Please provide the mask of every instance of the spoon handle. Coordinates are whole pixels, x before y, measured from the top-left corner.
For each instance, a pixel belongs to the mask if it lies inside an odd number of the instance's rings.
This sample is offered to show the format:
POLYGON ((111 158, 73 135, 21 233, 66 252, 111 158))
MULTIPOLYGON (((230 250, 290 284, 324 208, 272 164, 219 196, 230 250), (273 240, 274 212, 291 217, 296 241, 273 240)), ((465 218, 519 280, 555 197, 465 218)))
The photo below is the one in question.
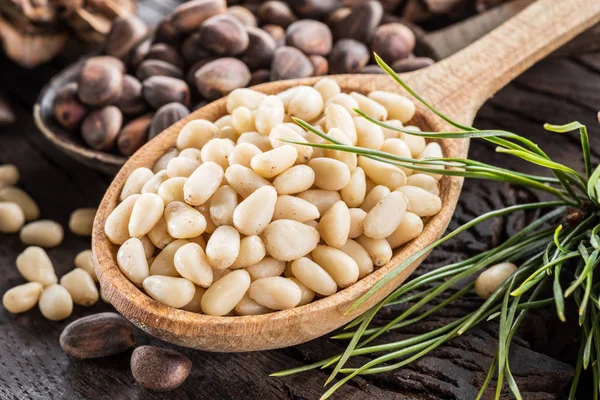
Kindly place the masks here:
POLYGON ((409 74, 406 79, 416 90, 427 94, 427 100, 462 123, 471 123, 477 111, 484 102, 508 83, 536 62, 600 20, 600 0, 538 0, 523 11, 473 44, 450 57, 423 71, 409 74))

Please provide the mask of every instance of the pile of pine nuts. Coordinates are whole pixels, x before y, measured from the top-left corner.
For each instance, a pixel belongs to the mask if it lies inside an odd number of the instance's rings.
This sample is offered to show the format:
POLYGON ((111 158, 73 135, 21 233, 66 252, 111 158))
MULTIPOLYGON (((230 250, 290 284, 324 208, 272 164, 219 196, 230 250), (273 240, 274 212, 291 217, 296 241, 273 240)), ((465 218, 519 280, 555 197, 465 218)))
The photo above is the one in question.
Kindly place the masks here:
MULTIPOLYGON (((52 248, 60 245, 64 237, 63 227, 57 222, 50 220, 38 220, 41 211, 34 199, 22 189, 16 187, 20 177, 18 168, 12 164, 0 165, 0 233, 20 233, 20 240, 28 247, 16 258, 16 266, 19 272, 28 283, 11 288, 3 295, 2 302, 5 309, 12 313, 20 313, 28 311, 38 305, 43 316, 51 320, 62 320, 71 315, 74 303, 88 307, 96 303, 100 296, 96 284, 97 280, 95 275, 91 250, 84 250, 75 257, 74 263, 76 268, 63 276, 59 282, 52 262, 44 248, 52 248)), ((79 236, 91 236, 93 222, 96 212, 92 207, 74 210, 69 221, 69 227, 72 233, 79 236)))
POLYGON ((365 96, 358 93, 344 94, 334 80, 325 77, 313 86, 297 86, 272 97, 249 89, 238 89, 227 95, 227 114, 216 121, 192 120, 180 132, 175 146, 159 159, 152 169, 140 167, 131 173, 123 187, 119 204, 106 220, 105 232, 110 242, 120 246, 116 259, 122 272, 156 301, 172 307, 212 315, 254 315, 306 305, 316 297, 329 296, 354 283, 391 259, 393 249, 417 237, 423 230, 423 219, 435 215, 442 207, 438 182, 442 175, 420 173, 354 154, 284 142, 327 142, 314 133, 305 131, 291 121, 291 115, 303 119, 342 143, 381 150, 407 158, 442 157, 442 149, 436 142, 426 143, 424 138, 381 128, 356 115, 352 108, 359 108, 376 118, 398 127, 408 123, 415 113, 415 106, 409 99, 393 93, 374 91, 365 96))

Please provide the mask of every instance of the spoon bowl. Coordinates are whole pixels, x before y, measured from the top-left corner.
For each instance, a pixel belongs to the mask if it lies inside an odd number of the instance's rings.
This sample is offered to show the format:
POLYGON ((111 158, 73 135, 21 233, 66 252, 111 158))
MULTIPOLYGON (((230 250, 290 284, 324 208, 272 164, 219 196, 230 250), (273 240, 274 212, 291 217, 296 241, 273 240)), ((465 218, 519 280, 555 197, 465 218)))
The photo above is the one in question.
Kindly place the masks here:
MULTIPOLYGON (((445 176, 439 183, 443 207, 438 214, 427 221, 421 235, 395 252, 390 262, 344 290, 301 307, 257 316, 218 317, 188 312, 163 305, 150 298, 123 275, 116 262, 117 246, 110 243, 104 233, 105 221, 116 206, 125 181, 132 171, 140 167, 152 167, 161 155, 174 146, 179 131, 190 120, 202 118, 214 121, 226 113, 226 99, 221 99, 198 110, 169 128, 144 146, 126 162, 113 181, 100 205, 94 224, 92 243, 96 272, 106 296, 121 314, 150 334, 177 345, 211 351, 227 352, 265 350, 295 345, 321 336, 345 324, 377 303, 402 283, 418 267, 422 258, 403 270, 359 307, 348 314, 351 305, 403 261, 431 243, 443 234, 451 218, 460 193, 462 178, 445 176)), ((437 108, 462 124, 470 124, 479 108, 486 99, 535 62, 600 19, 600 3, 596 0, 540 0, 510 21, 468 48, 429 68, 401 75, 413 89, 437 108)), ((330 77, 338 82, 344 92, 356 91, 365 94, 375 89, 401 93, 401 89, 390 77, 383 75, 340 75, 330 77)), ((410 123, 431 131, 450 131, 451 127, 419 103, 416 115, 410 123)), ((257 86, 257 90, 271 95, 297 85, 312 85, 321 78, 308 78, 297 80, 274 82, 257 86)), ((467 157, 468 140, 439 139, 445 157, 467 157)))

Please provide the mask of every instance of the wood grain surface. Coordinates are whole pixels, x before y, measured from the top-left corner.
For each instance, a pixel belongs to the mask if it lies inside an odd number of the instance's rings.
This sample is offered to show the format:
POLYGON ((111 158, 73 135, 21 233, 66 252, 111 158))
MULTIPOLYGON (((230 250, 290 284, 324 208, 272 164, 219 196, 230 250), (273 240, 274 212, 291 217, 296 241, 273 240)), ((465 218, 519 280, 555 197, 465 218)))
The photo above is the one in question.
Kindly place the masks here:
MULTIPOLYGON (((327 372, 316 371, 285 378, 268 378, 270 372, 316 361, 344 349, 343 345, 324 337, 289 349, 252 353, 223 354, 181 349, 195 363, 190 378, 176 391, 165 394, 151 393, 137 386, 129 371, 129 353, 101 360, 77 361, 65 356, 57 343, 62 327, 77 317, 111 309, 109 305, 99 304, 89 309, 76 307, 74 315, 64 322, 45 321, 37 309, 15 317, 0 307, 0 399, 316 399, 322 394, 327 372)), ((481 128, 499 128, 518 131, 539 143, 558 161, 582 167, 578 136, 550 134, 541 129, 542 122, 561 123, 577 120, 589 126, 595 164, 600 160, 600 128, 595 118, 600 105, 600 53, 549 60, 535 66, 488 101, 479 112, 475 124, 481 128)), ((2 57, 0 61, 0 89, 16 109, 18 125, 0 129, 0 163, 13 163, 19 166, 23 177, 20 185, 38 201, 44 218, 55 219, 66 227, 70 212, 77 207, 97 205, 111 180, 57 152, 34 127, 30 112, 38 91, 68 60, 59 60, 33 71, 24 71, 2 57)), ((335 399, 472 399, 485 376, 495 348, 494 325, 484 325, 405 368, 388 374, 359 378, 339 391, 335 399)), ((573 325, 556 323, 550 311, 532 314, 519 335, 518 345, 511 347, 512 369, 526 399, 561 399, 573 373, 571 365, 577 345, 573 325)), ((476 254, 505 239, 510 234, 536 216, 518 214, 511 217, 489 222, 434 251, 417 273, 421 273, 466 256, 476 254)), ((457 225, 493 208, 536 198, 536 194, 500 184, 471 180, 466 182, 452 225, 457 225)), ((15 235, 0 235, 0 294, 23 281, 15 267, 16 255, 25 248, 15 235)), ((433 329, 479 305, 478 298, 470 297, 425 322, 384 337, 390 340, 433 329)), ((73 268, 73 259, 77 252, 89 247, 89 241, 67 233, 64 244, 48 252, 60 276, 73 268)), ((473 141, 470 157, 527 172, 526 164, 496 154, 492 146, 473 141)), ((146 1, 141 4, 144 17, 156 21, 173 7, 173 2, 146 1)), ((138 343, 172 347, 139 332, 138 343)), ((383 321, 393 318, 399 310, 390 310, 379 317, 383 321)))

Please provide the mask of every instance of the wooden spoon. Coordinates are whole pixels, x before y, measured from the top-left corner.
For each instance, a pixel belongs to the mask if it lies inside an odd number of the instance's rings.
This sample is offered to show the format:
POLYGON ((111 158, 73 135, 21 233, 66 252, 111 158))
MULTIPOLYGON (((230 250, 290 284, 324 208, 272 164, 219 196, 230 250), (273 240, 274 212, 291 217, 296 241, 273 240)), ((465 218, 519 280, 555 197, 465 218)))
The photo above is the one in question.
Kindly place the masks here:
MULTIPOLYGON (((459 196, 462 183, 462 179, 446 177, 441 180, 441 196, 444 204, 441 212, 427 222, 423 234, 396 252, 389 263, 350 287, 331 296, 297 308, 258 316, 218 317, 192 313, 168 307, 154 301, 126 278, 116 264, 117 247, 108 241, 103 230, 106 219, 117 204, 120 192, 129 174, 138 167, 151 167, 164 152, 175 145, 177 134, 188 121, 200 118, 214 120, 225 114, 225 99, 221 99, 198 110, 174 125, 146 145, 131 158, 120 171, 108 190, 100 206, 95 220, 92 244, 98 278, 107 297, 116 309, 135 324, 151 334, 174 344, 205 350, 227 352, 265 350, 295 345, 321 336, 339 327, 374 305, 402 283, 419 266, 420 260, 404 270, 354 312, 346 314, 350 306, 380 279, 408 257, 431 243, 443 233, 449 223, 459 196)), ((466 49, 431 67, 403 76, 415 90, 441 110, 462 123, 469 124, 484 101, 531 65, 600 19, 600 2, 596 0, 540 0, 508 22, 466 49)), ((333 77, 346 92, 355 91, 366 93, 373 90, 400 91, 398 85, 385 75, 342 75, 333 77)), ((414 123, 432 130, 441 130, 450 128, 419 104, 414 123)), ((303 79, 269 83, 260 86, 256 89, 266 93, 276 93, 296 85, 312 85, 321 78, 303 79)), ((468 140, 443 140, 439 141, 447 157, 463 157, 467 155, 468 140)))

